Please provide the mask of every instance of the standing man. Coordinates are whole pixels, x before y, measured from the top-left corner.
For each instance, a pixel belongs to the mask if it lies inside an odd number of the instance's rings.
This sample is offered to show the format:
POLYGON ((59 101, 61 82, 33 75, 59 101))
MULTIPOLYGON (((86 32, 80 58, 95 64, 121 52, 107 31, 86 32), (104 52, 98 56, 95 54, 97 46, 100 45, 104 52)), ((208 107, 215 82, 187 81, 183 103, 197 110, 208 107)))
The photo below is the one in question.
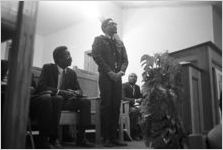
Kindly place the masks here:
POLYGON ((80 112, 80 117, 78 127, 76 146, 92 147, 93 145, 86 140, 85 135, 85 130, 91 123, 90 105, 90 101, 88 100, 77 98, 82 95, 82 93, 81 89, 77 80, 77 76, 74 70, 73 70, 67 67, 71 65, 72 59, 69 52, 67 47, 65 46, 60 46, 55 49, 53 53, 53 57, 55 62, 55 64, 45 64, 43 67, 40 77, 37 89, 38 93, 49 92, 51 95, 52 100, 59 97, 63 99, 63 105, 54 105, 53 108, 57 108, 57 113, 58 115, 56 115, 57 119, 55 119, 54 126, 57 127, 54 134, 56 135, 50 142, 54 144, 57 137, 58 128, 59 122, 59 116, 58 111, 60 112, 61 109, 68 110, 79 110, 80 112))
POLYGON ((122 87, 122 92, 123 100, 125 101, 129 101, 130 103, 129 115, 130 117, 130 132, 131 136, 134 140, 138 140, 142 139, 142 132, 139 123, 140 123, 141 115, 139 105, 140 105, 142 96, 140 92, 140 88, 137 84, 136 86, 137 79, 137 75, 135 73, 131 73, 128 77, 128 82, 124 83, 122 87))
POLYGON ((120 105, 122 97, 122 82, 121 78, 125 73, 126 69, 128 65, 128 60, 124 44, 118 37, 117 32, 117 24, 110 18, 103 21, 101 26, 102 30, 106 35, 101 35, 96 37, 92 46, 92 54, 95 61, 98 66, 99 76, 99 85, 101 97, 102 101, 100 106, 102 127, 102 135, 104 139, 104 147, 111 147, 114 145, 122 146, 126 146, 127 144, 117 140, 117 132, 119 119, 120 109, 120 105))

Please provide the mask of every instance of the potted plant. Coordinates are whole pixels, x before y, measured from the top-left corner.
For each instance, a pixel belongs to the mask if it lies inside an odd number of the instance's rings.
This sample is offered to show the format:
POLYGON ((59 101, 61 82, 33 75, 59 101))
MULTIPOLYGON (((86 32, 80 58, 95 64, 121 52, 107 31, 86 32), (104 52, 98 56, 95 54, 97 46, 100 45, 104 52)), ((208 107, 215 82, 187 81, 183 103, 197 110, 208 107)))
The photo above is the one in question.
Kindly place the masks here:
POLYGON ((172 58, 168 55, 168 51, 164 53, 154 54, 154 56, 146 55, 142 55, 141 60, 142 66, 144 67, 144 71, 142 75, 144 83, 142 87, 143 101, 141 106, 141 110, 143 118, 142 123, 142 128, 144 135, 145 143, 147 147, 154 148, 182 148, 182 140, 184 136, 182 125, 177 112, 176 104, 180 101, 180 97, 182 92, 181 75, 181 66, 172 58))

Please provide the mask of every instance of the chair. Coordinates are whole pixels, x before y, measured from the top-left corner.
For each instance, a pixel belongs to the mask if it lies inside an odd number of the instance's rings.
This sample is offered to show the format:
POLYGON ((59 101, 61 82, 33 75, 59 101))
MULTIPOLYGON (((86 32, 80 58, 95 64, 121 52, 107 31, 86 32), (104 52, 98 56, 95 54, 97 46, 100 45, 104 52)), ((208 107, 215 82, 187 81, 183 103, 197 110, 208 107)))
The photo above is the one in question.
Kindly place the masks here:
POLYGON ((62 112, 61 110, 61 115, 59 125, 59 132, 58 130, 59 134, 58 133, 60 142, 62 142, 63 129, 62 128, 63 125, 68 125, 74 128, 71 129, 74 129, 74 134, 76 131, 76 125, 78 124, 79 118, 78 112, 74 111, 67 110, 63 110, 62 112))
POLYGON ((121 101, 120 111, 119 128, 119 139, 122 141, 124 141, 124 134, 122 133, 126 133, 130 141, 132 141, 132 139, 130 135, 130 125, 129 110, 129 101, 121 101))

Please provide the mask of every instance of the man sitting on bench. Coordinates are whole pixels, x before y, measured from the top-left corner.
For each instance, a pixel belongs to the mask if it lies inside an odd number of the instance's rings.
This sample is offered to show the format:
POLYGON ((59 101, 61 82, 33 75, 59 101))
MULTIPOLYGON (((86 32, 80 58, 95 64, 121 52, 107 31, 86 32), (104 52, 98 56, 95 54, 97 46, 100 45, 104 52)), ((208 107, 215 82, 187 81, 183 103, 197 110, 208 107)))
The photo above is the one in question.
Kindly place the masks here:
MULTIPOLYGON (((54 60, 55 64, 50 63, 43 66, 42 70, 38 84, 37 91, 40 94, 47 94, 51 96, 51 101, 54 101, 55 98, 60 99, 63 101, 61 105, 57 104, 52 106, 58 110, 80 110, 80 117, 78 127, 76 146, 92 147, 93 145, 86 140, 85 135, 85 129, 89 126, 91 122, 90 107, 90 100, 78 99, 82 94, 77 78, 75 71, 67 67, 71 65, 72 59, 68 50, 67 46, 59 46, 54 50, 53 55, 54 60)), ((60 112, 53 121, 55 127, 54 137, 50 139, 50 143, 56 144, 57 140, 58 136, 56 131, 58 131, 59 124, 60 112)))

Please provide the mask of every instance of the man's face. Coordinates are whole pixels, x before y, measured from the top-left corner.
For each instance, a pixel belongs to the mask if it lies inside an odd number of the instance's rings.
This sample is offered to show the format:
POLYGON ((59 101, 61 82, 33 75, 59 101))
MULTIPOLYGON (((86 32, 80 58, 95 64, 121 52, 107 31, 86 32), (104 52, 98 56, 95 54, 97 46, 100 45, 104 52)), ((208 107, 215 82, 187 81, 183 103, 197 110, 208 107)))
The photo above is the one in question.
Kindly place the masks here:
POLYGON ((130 83, 135 84, 137 80, 137 76, 134 74, 130 74, 128 78, 129 82, 130 83))
POLYGON ((117 33, 117 23, 116 23, 111 20, 110 20, 104 30, 106 31, 104 32, 110 35, 114 35, 113 34, 117 33))
POLYGON ((58 60, 58 65, 62 68, 64 69, 65 68, 71 65, 72 61, 72 56, 71 58, 70 53, 67 49, 60 57, 58 60))

